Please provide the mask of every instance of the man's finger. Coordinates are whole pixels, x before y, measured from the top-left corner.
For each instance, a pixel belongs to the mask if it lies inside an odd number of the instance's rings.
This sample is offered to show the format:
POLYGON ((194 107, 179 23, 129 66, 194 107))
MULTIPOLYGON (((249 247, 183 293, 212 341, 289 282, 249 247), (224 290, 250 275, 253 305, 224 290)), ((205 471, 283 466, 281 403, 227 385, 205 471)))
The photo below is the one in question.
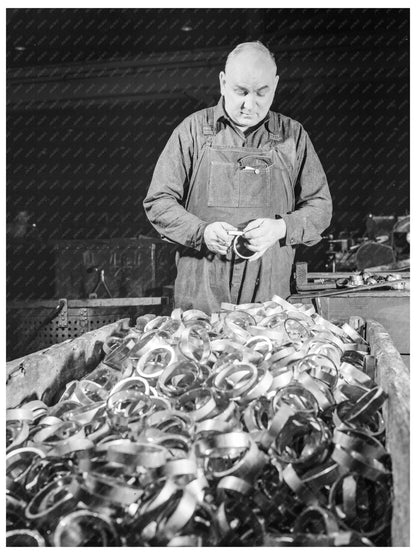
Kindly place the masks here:
POLYGON ((264 246, 262 241, 256 240, 252 239, 254 240, 247 241, 247 246, 250 248, 259 247, 264 246))
POLYGON ((217 252, 219 254, 225 255, 227 253, 228 247, 223 245, 219 245, 219 244, 215 246, 215 252, 217 252))
POLYGON ((218 240, 224 242, 224 244, 229 245, 233 239, 233 236, 228 233, 228 231, 223 228, 220 228, 217 233, 217 236, 218 240))
POLYGON ((254 245, 250 243, 247 246, 248 248, 254 252, 259 252, 264 250, 264 246, 262 245, 254 245))
POLYGON ((263 223, 263 219, 257 219, 248 223, 244 230, 244 233, 248 232, 247 233, 252 231, 261 227, 263 223))
POLYGON ((248 232, 244 232, 244 238, 248 239, 249 240, 258 238, 262 236, 263 234, 262 230, 260 229, 256 229, 248 232))
POLYGON ((264 225, 260 224, 255 227, 254 227, 247 231, 244 231, 244 237, 248 239, 263 237, 265 230, 264 225))
POLYGON ((230 224, 227 222, 220 222, 221 226, 226 230, 228 231, 232 230, 236 230, 237 228, 231 224, 230 224))

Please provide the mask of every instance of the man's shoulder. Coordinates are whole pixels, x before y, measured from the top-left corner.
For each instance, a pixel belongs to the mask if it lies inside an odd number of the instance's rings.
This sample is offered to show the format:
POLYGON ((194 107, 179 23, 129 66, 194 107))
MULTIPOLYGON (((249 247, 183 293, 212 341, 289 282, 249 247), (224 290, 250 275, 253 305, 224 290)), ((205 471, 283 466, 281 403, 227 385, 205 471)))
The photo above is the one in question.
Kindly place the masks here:
POLYGON ((194 112, 190 114, 183 119, 181 123, 182 126, 182 124, 186 126, 191 126, 197 123, 205 122, 207 119, 208 115, 210 111, 214 110, 214 107, 209 107, 194 112))
POLYGON ((190 114, 177 124, 174 132, 180 136, 199 136, 202 131, 204 125, 207 121, 208 112, 214 108, 205 108, 194 112, 190 114))
POLYGON ((270 115, 269 124, 271 131, 277 134, 282 134, 285 136, 291 135, 298 134, 304 131, 303 125, 298 121, 294 119, 279 112, 270 111, 270 115))

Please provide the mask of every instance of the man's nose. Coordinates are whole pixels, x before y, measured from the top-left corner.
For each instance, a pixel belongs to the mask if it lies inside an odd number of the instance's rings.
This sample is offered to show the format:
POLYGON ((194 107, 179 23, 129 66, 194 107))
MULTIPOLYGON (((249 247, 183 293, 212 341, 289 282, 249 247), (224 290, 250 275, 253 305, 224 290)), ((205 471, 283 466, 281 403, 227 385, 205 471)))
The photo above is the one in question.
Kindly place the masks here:
POLYGON ((255 106, 255 99, 253 94, 247 94, 244 98, 244 108, 248 110, 253 110, 255 106))

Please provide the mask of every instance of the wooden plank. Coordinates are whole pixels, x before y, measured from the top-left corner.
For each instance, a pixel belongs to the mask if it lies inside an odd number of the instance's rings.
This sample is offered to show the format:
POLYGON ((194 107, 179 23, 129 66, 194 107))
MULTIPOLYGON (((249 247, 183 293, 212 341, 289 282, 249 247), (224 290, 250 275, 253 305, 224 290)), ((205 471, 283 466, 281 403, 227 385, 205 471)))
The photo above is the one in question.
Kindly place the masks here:
POLYGON ((59 304, 59 299, 41 299, 39 300, 15 301, 7 301, 7 310, 20 309, 25 309, 46 308, 51 309, 57 307, 59 304))
POLYGON ((109 307, 113 308, 120 307, 127 307, 157 305, 163 304, 165 300, 164 297, 134 297, 130 298, 113 298, 81 299, 82 300, 74 299, 68 299, 68 308, 80 308, 103 307, 109 307))
POLYGON ((88 245, 93 245, 97 247, 103 246, 109 248, 131 246, 136 247, 145 244, 150 245, 155 244, 166 245, 166 242, 158 237, 152 237, 140 234, 135 237, 129 237, 106 239, 92 239, 87 240, 83 239, 78 240, 74 239, 67 239, 51 240, 47 243, 58 250, 67 249, 84 249, 88 245))
MULTIPOLYGON (((334 279, 347 278, 353 275, 360 274, 362 272, 353 272, 308 272, 306 277, 313 279, 334 279)), ((410 272, 406 270, 407 271, 399 271, 400 269, 395 270, 385 271, 377 271, 377 275, 382 276, 386 276, 394 274, 399 274, 404 279, 410 277, 410 272)), ((368 273, 371 273, 370 269, 364 271, 368 273)))
POLYGON ((111 335, 121 328, 128 325, 128 319, 124 319, 84 334, 80 337, 57 344, 46 349, 9 362, 6 366, 7 375, 6 384, 6 407, 10 408, 19 405, 23 400, 36 399, 41 399, 47 404, 51 403, 54 397, 69 381, 80 378, 95 368, 103 356, 102 347, 104 341, 111 335))
MULTIPOLYGON (((410 290, 400 290, 392 289, 380 291, 381 290, 372 290, 356 291, 356 292, 346 289, 343 290, 339 289, 339 295, 326 295, 326 291, 324 296, 332 297, 332 296, 344 298, 345 297, 377 297, 382 298, 387 296, 390 297, 410 297, 410 290)), ((293 300, 293 302, 304 302, 303 298, 304 299, 310 299, 307 301, 309 304, 312 297, 312 293, 307 293, 303 294, 292 294, 289 300, 293 300)))
MULTIPOLYGON (((120 298, 108 298, 86 299, 68 299, 68 308, 110 307, 135 306, 158 305, 165 303, 165 297, 142 297, 120 298)), ((47 299, 43 300, 17 301, 7 302, 7 309, 13 310, 14 309, 50 308, 54 308, 59 304, 59 300, 52 300, 47 299)))
POLYGON ((368 285, 361 285, 352 287, 338 288, 334 288, 334 290, 325 290, 324 285, 320 290, 313 292, 302 292, 292 295, 292 298, 296 299, 304 297, 317 296, 323 297, 324 296, 341 296, 346 294, 361 293, 365 291, 374 290, 400 291, 409 292, 410 290, 410 281, 408 277, 404 279, 400 279, 390 280, 388 283, 384 282, 368 285))
POLYGON ((337 289, 336 281, 325 281, 324 279, 320 279, 315 281, 311 281, 301 285, 297 285, 297 289, 299 292, 308 291, 321 291, 324 289, 337 289))
POLYGON ((386 422, 386 446, 392 457, 393 483, 392 545, 396 547, 408 547, 410 540, 410 378, 409 371, 403 362, 399 353, 394 345, 390 336, 382 325, 368 318, 366 330, 372 353, 376 358, 376 380, 389 395, 385 405, 384 414, 386 422))
POLYGON ((410 298, 410 290, 397 290, 391 289, 385 291, 369 290, 364 292, 364 294, 359 292, 345 291, 342 296, 355 298, 354 297, 360 298, 360 296, 371 297, 377 297, 382 299, 388 297, 388 298, 397 297, 405 297, 410 298))

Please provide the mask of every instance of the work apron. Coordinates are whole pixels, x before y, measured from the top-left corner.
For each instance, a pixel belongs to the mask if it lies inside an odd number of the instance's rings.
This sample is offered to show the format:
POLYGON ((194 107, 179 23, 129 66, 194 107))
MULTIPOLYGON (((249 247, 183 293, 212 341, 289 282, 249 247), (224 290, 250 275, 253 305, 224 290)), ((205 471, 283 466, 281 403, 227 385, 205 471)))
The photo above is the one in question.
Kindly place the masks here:
MULTIPOLYGON (((213 109, 208 109, 206 123, 203 129, 206 140, 194 165, 195 169, 191 178, 185 207, 190 212, 206 222, 225 221, 241 229, 251 220, 259 218, 271 218, 294 210, 294 189, 287 161, 279 149, 280 136, 270 132, 268 140, 261 148, 229 146, 223 143, 223 134, 216 133, 213 123, 213 109)), ((264 302, 276 294, 284 298, 290 295, 290 278, 294 256, 294 248, 290 246, 280 246, 278 241, 257 260, 249 261, 236 258, 231 249, 226 256, 212 253, 204 246, 201 251, 184 247, 179 250, 177 261, 177 277, 175 283, 175 306, 185 309, 196 308, 208 313, 219 312, 221 302, 238 303, 264 302)), ((273 130, 275 113, 269 124, 273 130)))

